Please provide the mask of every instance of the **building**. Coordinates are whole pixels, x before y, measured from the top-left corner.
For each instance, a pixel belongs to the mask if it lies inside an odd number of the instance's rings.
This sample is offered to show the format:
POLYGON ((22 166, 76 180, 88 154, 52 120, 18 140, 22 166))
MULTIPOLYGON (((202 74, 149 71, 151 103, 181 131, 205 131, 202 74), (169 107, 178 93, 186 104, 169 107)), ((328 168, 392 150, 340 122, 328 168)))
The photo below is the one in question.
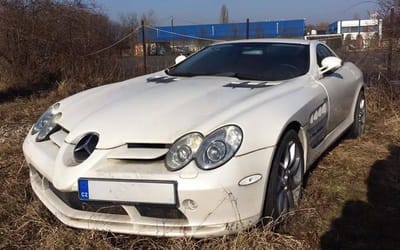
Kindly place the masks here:
POLYGON ((382 19, 372 18, 370 19, 348 20, 340 20, 333 23, 329 25, 327 33, 332 34, 341 34, 344 40, 348 39, 352 40, 356 40, 359 35, 363 38, 363 46, 364 48, 369 46, 371 40, 376 39, 380 40, 382 36, 382 19))

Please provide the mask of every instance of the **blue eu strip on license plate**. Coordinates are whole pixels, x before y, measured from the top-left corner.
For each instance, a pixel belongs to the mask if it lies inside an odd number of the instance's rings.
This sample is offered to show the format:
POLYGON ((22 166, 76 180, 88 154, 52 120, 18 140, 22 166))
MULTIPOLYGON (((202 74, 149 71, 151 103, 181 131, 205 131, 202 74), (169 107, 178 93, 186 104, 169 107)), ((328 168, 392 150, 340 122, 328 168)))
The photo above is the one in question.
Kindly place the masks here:
POLYGON ((82 200, 89 200, 89 184, 87 179, 79 179, 78 182, 78 187, 79 199, 82 200))

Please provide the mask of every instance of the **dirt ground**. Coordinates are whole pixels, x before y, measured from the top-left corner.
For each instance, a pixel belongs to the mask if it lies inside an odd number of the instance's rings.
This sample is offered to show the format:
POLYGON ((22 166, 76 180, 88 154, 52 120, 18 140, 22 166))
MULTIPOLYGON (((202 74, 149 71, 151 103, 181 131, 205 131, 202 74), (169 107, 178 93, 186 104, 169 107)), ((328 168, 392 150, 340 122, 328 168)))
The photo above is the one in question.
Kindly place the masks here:
POLYGON ((69 228, 56 219, 38 200, 32 192, 28 178, 28 169, 24 161, 21 147, 24 138, 30 127, 41 113, 52 103, 78 89, 71 90, 62 85, 50 92, 45 91, 23 97, 0 100, 0 191, 0 249, 73 249, 77 248, 90 249, 232 249, 396 249, 400 244, 400 234, 398 228, 400 220, 400 102, 398 98, 400 91, 382 86, 367 87, 368 114, 366 134, 361 138, 354 140, 342 139, 323 156, 308 173, 301 205, 276 232, 272 232, 268 226, 254 228, 236 235, 212 239, 196 240, 188 238, 160 238, 125 235, 69 228))

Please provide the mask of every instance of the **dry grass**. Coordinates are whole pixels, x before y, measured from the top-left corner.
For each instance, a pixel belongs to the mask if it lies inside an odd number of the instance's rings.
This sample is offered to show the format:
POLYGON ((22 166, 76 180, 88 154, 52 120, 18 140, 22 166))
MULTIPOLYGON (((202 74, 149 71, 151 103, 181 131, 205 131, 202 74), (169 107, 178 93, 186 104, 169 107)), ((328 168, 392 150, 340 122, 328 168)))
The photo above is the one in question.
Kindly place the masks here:
POLYGON ((370 249, 392 249, 399 244, 399 239, 393 236, 391 232, 397 231, 392 222, 400 222, 400 199, 398 195, 400 188, 400 100, 396 99, 400 91, 388 88, 371 87, 367 89, 368 113, 366 133, 362 138, 354 140, 342 140, 330 151, 321 158, 314 169, 310 171, 306 186, 301 209, 311 208, 312 213, 305 216, 301 213, 292 217, 291 224, 284 227, 284 231, 305 240, 314 248, 320 247, 324 249, 351 249, 355 248, 370 249), (383 201, 390 206, 391 212, 387 214, 381 204, 383 201), (378 193, 382 202, 378 202, 370 194, 378 193), (378 240, 376 236, 378 231, 386 227, 378 240), (384 180, 388 180, 382 185, 377 185, 376 180, 384 180), (390 192, 386 188, 396 192, 390 192))
POLYGON ((279 229, 278 233, 270 231, 270 227, 256 228, 231 236, 198 240, 187 238, 162 238, 119 235, 103 232, 73 229, 62 224, 43 206, 33 194, 28 179, 28 170, 24 162, 21 147, 25 135, 36 118, 52 103, 84 87, 65 83, 60 85, 56 91, 40 93, 8 102, 0 103, 0 175, 3 179, 0 183, 0 248, 9 249, 23 248, 34 249, 155 249, 262 249, 367 248, 391 248, 400 243, 396 235, 400 211, 399 193, 400 189, 399 156, 395 154, 400 152, 400 101, 395 99, 400 92, 392 89, 373 87, 367 88, 368 111, 368 126, 365 136, 356 140, 342 140, 334 148, 321 158, 309 175, 306 185, 301 207, 289 215, 289 219, 279 229))

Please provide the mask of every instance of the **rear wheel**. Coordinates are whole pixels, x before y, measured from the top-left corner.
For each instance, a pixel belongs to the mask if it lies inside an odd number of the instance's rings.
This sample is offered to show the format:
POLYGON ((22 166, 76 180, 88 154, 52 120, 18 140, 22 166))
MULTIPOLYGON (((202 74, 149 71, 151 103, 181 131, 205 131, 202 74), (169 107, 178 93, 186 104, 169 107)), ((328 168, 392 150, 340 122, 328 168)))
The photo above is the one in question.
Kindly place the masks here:
POLYGON ((364 132, 365 128, 366 116, 366 104, 364 92, 365 91, 361 90, 358 97, 355 109, 354 116, 354 121, 352 125, 349 130, 348 134, 350 138, 357 138, 361 136, 364 132))
POLYGON ((276 219, 281 215, 293 209, 298 205, 301 196, 304 168, 304 163, 303 148, 301 143, 295 130, 289 130, 283 136, 277 147, 271 167, 267 190, 267 194, 265 198, 264 206, 263 217, 276 219))

